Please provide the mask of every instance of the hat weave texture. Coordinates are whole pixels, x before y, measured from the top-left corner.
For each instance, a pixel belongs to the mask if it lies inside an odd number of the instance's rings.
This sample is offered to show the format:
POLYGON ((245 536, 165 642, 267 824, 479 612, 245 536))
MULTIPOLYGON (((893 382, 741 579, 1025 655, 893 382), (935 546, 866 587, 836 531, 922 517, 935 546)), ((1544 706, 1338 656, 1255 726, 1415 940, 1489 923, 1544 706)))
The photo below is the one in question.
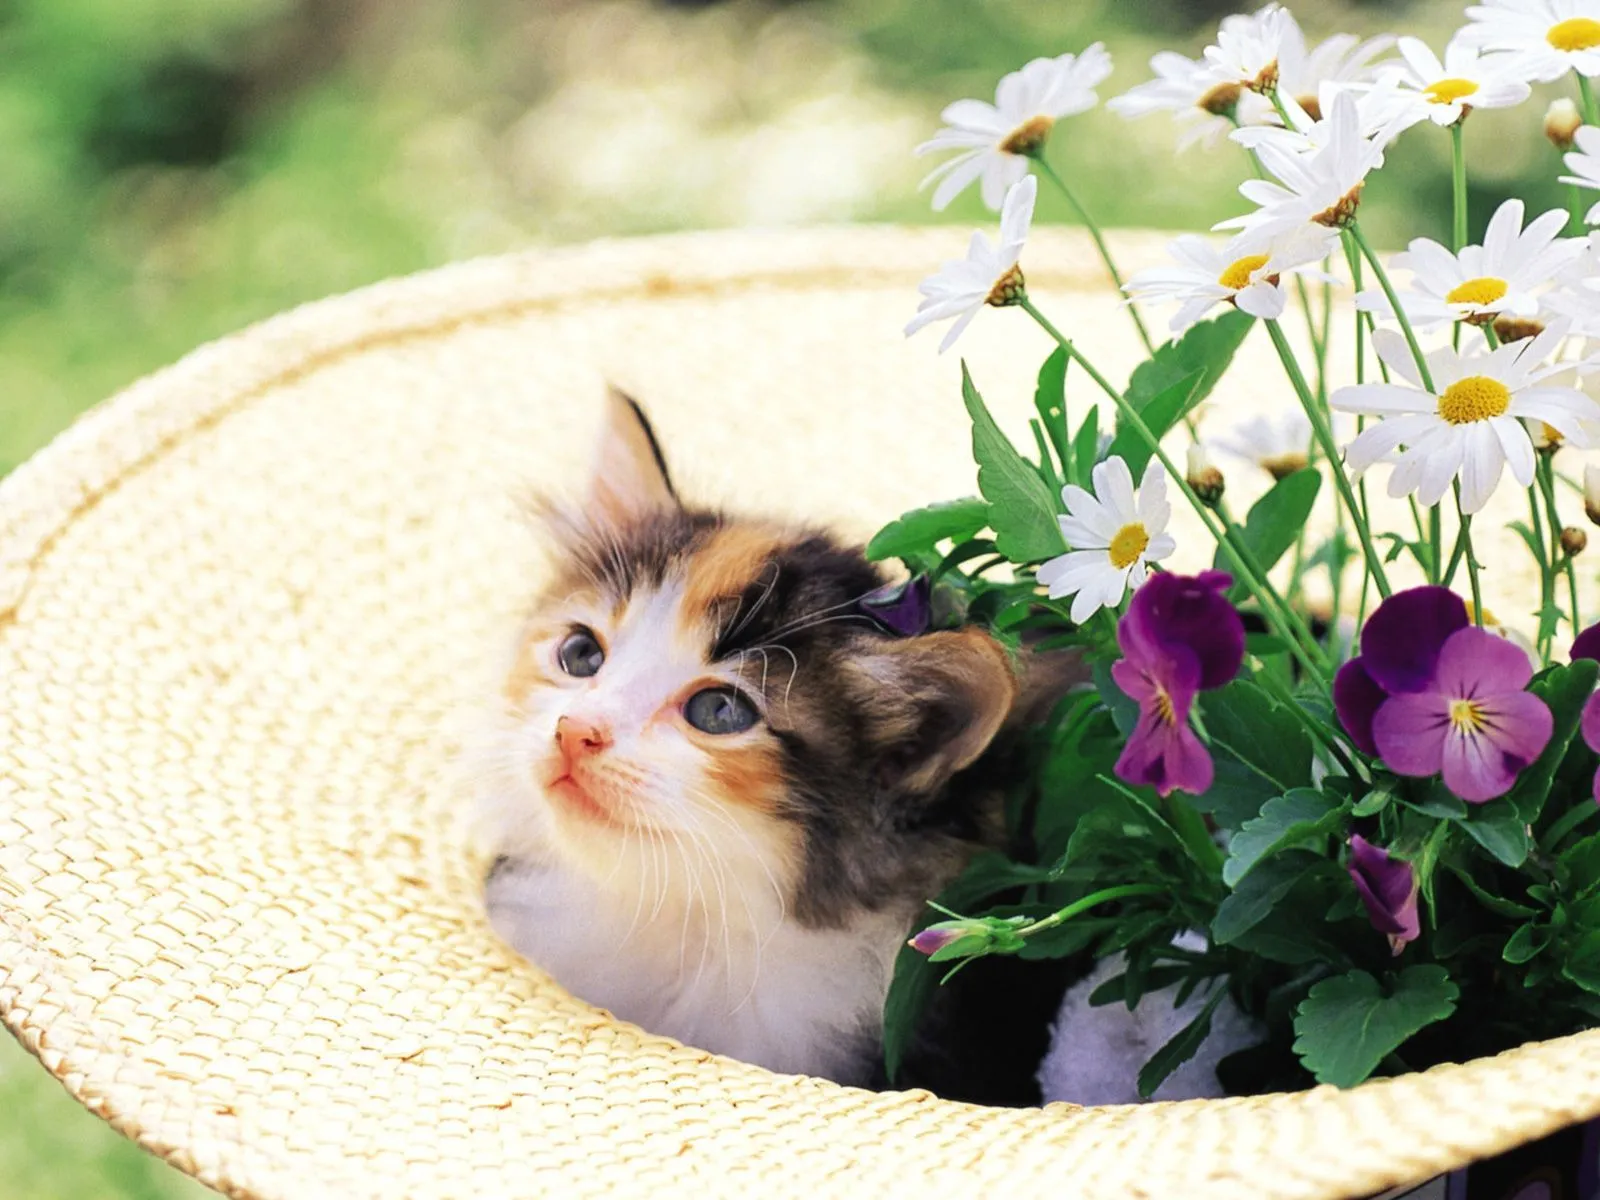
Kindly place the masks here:
MULTIPOLYGON (((531 490, 571 490, 587 468, 608 379, 637 395, 651 414, 686 496, 833 523, 859 535, 906 508, 973 490, 956 355, 935 355, 936 333, 902 340, 917 281, 961 246, 951 230, 695 234, 472 262, 311 305, 199 350, 92 412, 0 485, 0 1015, 67 1089, 126 1134, 227 1194, 271 1200, 368 1197, 918 1197, 995 1195, 1331 1198, 1376 1193, 1600 1114, 1600 1032, 1355 1090, 1113 1109, 986 1110, 912 1093, 877 1094, 773 1074, 646 1034, 576 1000, 498 941, 485 920, 480 888, 488 863, 458 752, 542 568, 519 502, 531 490)), ((1029 245, 1029 283, 1045 309, 1119 379, 1140 356, 1085 241, 1044 230, 1029 245)), ((1007 430, 1023 439, 1044 338, 1019 312, 982 313, 959 347, 1007 430)), ((1253 336, 1223 402, 1247 411, 1288 402, 1270 346, 1253 336)), ((1158 243, 1134 236, 1121 243, 1129 261, 1150 260, 1158 243)), ((1094 398, 1074 374, 1068 402, 1080 414, 1094 398)), ((1179 563, 1208 557, 1192 536, 1179 563)))

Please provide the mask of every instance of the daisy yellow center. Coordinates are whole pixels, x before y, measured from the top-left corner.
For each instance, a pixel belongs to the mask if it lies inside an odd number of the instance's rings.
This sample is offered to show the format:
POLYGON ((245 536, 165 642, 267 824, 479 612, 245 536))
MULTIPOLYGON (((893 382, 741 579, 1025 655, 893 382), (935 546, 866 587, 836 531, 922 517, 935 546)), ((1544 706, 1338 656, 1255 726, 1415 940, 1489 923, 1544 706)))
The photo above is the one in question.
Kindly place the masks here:
POLYGON ((1143 524, 1138 521, 1122 526, 1109 542, 1108 554, 1112 566, 1119 570, 1132 566, 1149 545, 1150 537, 1143 524))
POLYGON ((1476 82, 1462 78, 1443 78, 1426 87, 1425 93, 1433 103, 1444 105, 1451 104, 1475 93, 1480 89, 1476 82))
POLYGON ((1243 90, 1242 84, 1235 82, 1225 82, 1212 87, 1196 101, 1198 107, 1214 115, 1225 116, 1234 113, 1243 90))
POLYGON ((1550 447, 1559 446, 1565 436, 1558 430, 1541 420, 1540 424, 1543 441, 1550 447))
POLYGON ((1486 376, 1476 375, 1463 378, 1448 386, 1438 398, 1438 414, 1448 423, 1456 425, 1478 422, 1503 415, 1510 406, 1511 393, 1500 381, 1486 376))
POLYGON ((1222 286, 1236 291, 1248 287, 1252 273, 1266 264, 1270 256, 1263 254, 1256 254, 1243 257, 1230 264, 1218 277, 1218 283, 1222 286))
POLYGON ((1449 718, 1454 731, 1468 736, 1475 735, 1483 729, 1485 723, 1481 707, 1473 701, 1464 699, 1451 701, 1449 712, 1449 718))
POLYGON ((999 144, 999 149, 1008 153, 1027 156, 1037 153, 1046 142, 1055 122, 1052 117, 1045 115, 1036 115, 1021 124, 1009 134, 999 144))
MULTIPOLYGON (((1493 613, 1485 607, 1482 611, 1482 625, 1499 625, 1500 623, 1493 613)), ((1471 601, 1466 601, 1465 605, 1469 622, 1477 623, 1477 609, 1471 601)))
POLYGON ((1448 303, 1479 306, 1495 302, 1505 297, 1508 291, 1507 281, 1497 277, 1476 277, 1465 281, 1450 290, 1445 298, 1448 303))
POLYGON ((1555 49, 1568 52, 1587 50, 1600 45, 1600 21, 1584 17, 1574 17, 1560 22, 1550 27, 1546 35, 1547 42, 1555 49))

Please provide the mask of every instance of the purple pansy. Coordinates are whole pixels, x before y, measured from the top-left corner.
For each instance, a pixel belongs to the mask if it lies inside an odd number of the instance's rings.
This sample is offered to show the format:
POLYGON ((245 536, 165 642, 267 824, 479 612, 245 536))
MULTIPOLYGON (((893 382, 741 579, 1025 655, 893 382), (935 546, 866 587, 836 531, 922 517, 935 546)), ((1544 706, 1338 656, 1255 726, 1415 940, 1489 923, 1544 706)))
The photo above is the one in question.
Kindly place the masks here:
POLYGON ((914 636, 927 632, 932 621, 931 587, 928 575, 920 574, 911 579, 886 585, 873 591, 861 599, 860 604, 865 613, 891 632, 901 636, 914 636))
POLYGON ((1244 653, 1244 627, 1237 612, 1224 596, 1233 579, 1224 572, 1208 571, 1194 577, 1159 573, 1136 592, 1116 634, 1124 657, 1110 668, 1116 684, 1139 705, 1139 718, 1116 765, 1116 774, 1129 783, 1153 786, 1162 796, 1179 789, 1200 795, 1211 786, 1214 774, 1210 755, 1189 726, 1189 715, 1197 692, 1223 686, 1237 675, 1244 653))
POLYGON ((1477 804, 1510 791, 1519 772, 1540 755, 1552 734, 1553 718, 1544 702, 1525 691, 1533 672, 1526 655, 1512 643, 1471 625, 1462 599, 1442 587, 1426 586, 1395 594, 1378 607, 1362 632, 1362 655, 1343 666, 1335 679, 1334 700, 1340 722, 1357 745, 1401 775, 1422 776, 1441 774, 1447 787, 1460 798, 1477 804))
POLYGON ((1440 772, 1448 789, 1461 799, 1478 804, 1505 794, 1514 786, 1517 775, 1541 754, 1553 733, 1553 717, 1546 703, 1525 690, 1532 677, 1532 665, 1521 648, 1480 628, 1468 627, 1451 634, 1439 653, 1434 681, 1426 691, 1391 696, 1378 710, 1372 721, 1372 737, 1385 764, 1401 775, 1430 776, 1440 772))
MULTIPOLYGON (((1585 743, 1593 750, 1600 751, 1600 692, 1596 692, 1587 700, 1581 714, 1580 731, 1585 743)), ((1583 630, 1574 641, 1570 655, 1571 660, 1588 659, 1600 661, 1600 622, 1583 630)), ((1596 802, 1600 804, 1600 770, 1597 770, 1592 786, 1592 791, 1596 802)))
POLYGON ((1440 653, 1447 638, 1470 624, 1464 602, 1447 588, 1426 585, 1397 593, 1383 602, 1368 620, 1362 633, 1362 654, 1342 666, 1334 681, 1334 701, 1339 720, 1358 747, 1368 754, 1379 754, 1372 736, 1373 716, 1390 695, 1421 692, 1431 685, 1440 653))
POLYGON ((1418 882, 1411 864, 1394 858, 1384 849, 1367 842, 1359 833, 1350 837, 1351 857, 1347 868, 1375 929, 1388 936, 1394 953, 1399 954, 1405 944, 1419 937, 1418 882))

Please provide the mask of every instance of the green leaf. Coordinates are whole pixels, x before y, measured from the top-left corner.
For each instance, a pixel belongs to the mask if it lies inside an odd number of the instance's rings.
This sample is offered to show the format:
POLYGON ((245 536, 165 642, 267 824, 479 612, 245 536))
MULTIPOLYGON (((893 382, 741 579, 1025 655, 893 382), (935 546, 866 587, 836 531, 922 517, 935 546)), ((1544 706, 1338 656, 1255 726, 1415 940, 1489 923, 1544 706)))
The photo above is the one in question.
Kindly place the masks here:
POLYGON ((1092 1008, 1118 1003, 1124 1004, 1130 1009, 1135 1008, 1143 996, 1172 987, 1191 977, 1193 970, 1188 966, 1156 966, 1147 971, 1142 979, 1136 982, 1140 985, 1130 993, 1128 984, 1133 981, 1127 971, 1115 975, 1094 989, 1087 1001, 1092 1008))
POLYGON ((1587 992, 1600 993, 1600 931, 1592 931, 1577 939, 1572 945, 1562 972, 1563 976, 1587 992))
POLYGON ((1579 728, 1583 707, 1594 689, 1600 664, 1592 660, 1577 660, 1566 666, 1553 666, 1531 684, 1529 691, 1543 700, 1550 709, 1553 717, 1553 731, 1549 742, 1537 760, 1520 775, 1508 798, 1524 823, 1537 821, 1548 796, 1557 770, 1579 728))
POLYGON ((1318 1082, 1349 1088, 1365 1080, 1385 1057, 1424 1027, 1449 1017, 1454 1011, 1459 990, 1441 965, 1418 965, 1405 968, 1386 990, 1372 974, 1357 970, 1316 983, 1296 1010, 1294 1051, 1318 1082))
MULTIPOLYGON (((1201 372, 1195 372, 1180 379, 1152 397, 1144 404, 1139 415, 1158 442, 1194 407, 1197 390, 1202 379, 1201 372)), ((1122 456, 1137 485, 1154 451, 1143 433, 1119 417, 1116 433, 1107 456, 1122 456)))
POLYGON ((1313 789, 1297 789, 1267 802, 1259 816, 1245 823, 1229 842, 1229 856, 1223 866, 1222 877, 1225 884, 1232 888, 1262 860, 1297 843, 1330 834, 1342 824, 1344 817, 1342 806, 1326 795, 1313 789))
POLYGON ((1273 702, 1260 687, 1246 680, 1236 680, 1221 689, 1207 694, 1202 702, 1206 730, 1212 741, 1222 746, 1284 793, 1310 783, 1311 743, 1296 719, 1273 702))
POLYGON ((1258 814, 1266 802, 1281 793, 1278 789, 1221 747, 1213 747, 1214 777, 1212 786, 1202 795, 1191 799, 1192 806, 1201 812, 1210 814, 1217 826, 1224 830, 1235 831, 1258 814))
POLYGON ((943 540, 962 541, 975 535, 987 525, 990 505, 982 498, 970 497, 934 504, 904 513, 873 536, 866 549, 866 557, 875 562, 933 549, 943 540))
MULTIPOLYGON (((1260 562, 1262 570, 1270 570, 1293 545, 1307 522, 1320 489, 1321 476, 1318 471, 1307 468, 1295 472, 1280 480, 1252 506, 1240 531, 1241 540, 1260 562)), ((1231 560, 1227 552, 1219 546, 1214 559, 1215 568, 1225 570, 1231 569, 1231 560)), ((1241 599, 1248 591, 1237 581, 1232 593, 1241 599)))
POLYGON ((1352 817, 1365 817, 1375 815, 1380 812, 1391 803, 1394 798, 1394 793, 1380 787, 1366 794, 1361 800, 1357 801, 1352 810, 1352 817))
POLYGON ((1227 989, 1219 984, 1198 1015, 1157 1051, 1142 1067, 1137 1078, 1138 1095, 1147 1101, 1171 1074, 1195 1055, 1210 1033, 1213 1014, 1227 994, 1227 989))
POLYGON ((1520 926, 1507 941, 1502 951, 1502 957, 1506 962, 1519 965, 1528 962, 1547 948, 1552 941, 1552 931, 1550 926, 1530 923, 1520 926))
POLYGON ((972 446, 981 494, 989 502, 988 525, 995 532, 996 549, 1014 563, 1030 562, 1052 557, 1066 549, 1057 521, 1057 504, 1036 468, 1024 458, 1001 432, 973 384, 963 362, 963 398, 972 423, 972 446))
MULTIPOLYGON (((1600 832, 1578 840, 1561 852, 1559 860, 1574 896, 1581 898, 1600 888, 1600 832)), ((1590 803, 1587 798, 1579 798, 1576 802, 1580 804, 1590 803)))
POLYGON ((1192 404, 1198 404, 1208 395, 1222 376, 1236 351, 1253 326, 1253 318, 1234 310, 1192 326, 1182 337, 1160 346, 1152 358, 1141 364, 1132 373, 1125 395, 1132 407, 1141 413, 1152 398, 1196 372, 1202 375, 1192 397, 1192 404))
POLYGON ((1044 430, 1060 462, 1065 479, 1070 482, 1073 477, 1073 445, 1068 431, 1066 415, 1065 383, 1069 359, 1063 347, 1057 347, 1043 363, 1037 377, 1034 404, 1044 430))
POLYGON ((1497 800, 1489 804, 1476 806, 1466 819, 1456 821, 1483 849, 1506 866, 1518 868, 1527 860, 1532 844, 1524 821, 1510 805, 1497 800))
POLYGON ((1230 944, 1247 933, 1272 913, 1276 905, 1296 884, 1304 872, 1322 861, 1321 857, 1304 851, 1287 851, 1268 860, 1242 878, 1238 886, 1222 901, 1212 922, 1211 939, 1215 944, 1230 944))
POLYGON ((1072 467, 1068 473, 1070 481, 1078 486, 1088 488, 1092 469, 1098 460, 1099 439, 1098 404, 1090 408, 1073 439, 1072 467))

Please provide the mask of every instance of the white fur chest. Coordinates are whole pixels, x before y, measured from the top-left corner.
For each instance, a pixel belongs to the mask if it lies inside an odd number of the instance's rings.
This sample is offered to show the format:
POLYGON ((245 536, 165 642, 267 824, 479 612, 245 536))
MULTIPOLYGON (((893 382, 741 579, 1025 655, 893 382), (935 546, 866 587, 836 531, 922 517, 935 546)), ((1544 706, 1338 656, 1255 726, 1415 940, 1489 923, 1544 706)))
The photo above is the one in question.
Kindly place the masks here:
POLYGON ((707 923, 706 906, 599 888, 592 880, 558 866, 511 863, 495 874, 487 891, 491 921, 511 945, 576 995, 650 1031, 780 1072, 818 1075, 848 1083, 862 1080, 880 1036, 882 1006, 906 922, 904 914, 872 914, 847 929, 816 931, 774 912, 769 921, 707 923))

